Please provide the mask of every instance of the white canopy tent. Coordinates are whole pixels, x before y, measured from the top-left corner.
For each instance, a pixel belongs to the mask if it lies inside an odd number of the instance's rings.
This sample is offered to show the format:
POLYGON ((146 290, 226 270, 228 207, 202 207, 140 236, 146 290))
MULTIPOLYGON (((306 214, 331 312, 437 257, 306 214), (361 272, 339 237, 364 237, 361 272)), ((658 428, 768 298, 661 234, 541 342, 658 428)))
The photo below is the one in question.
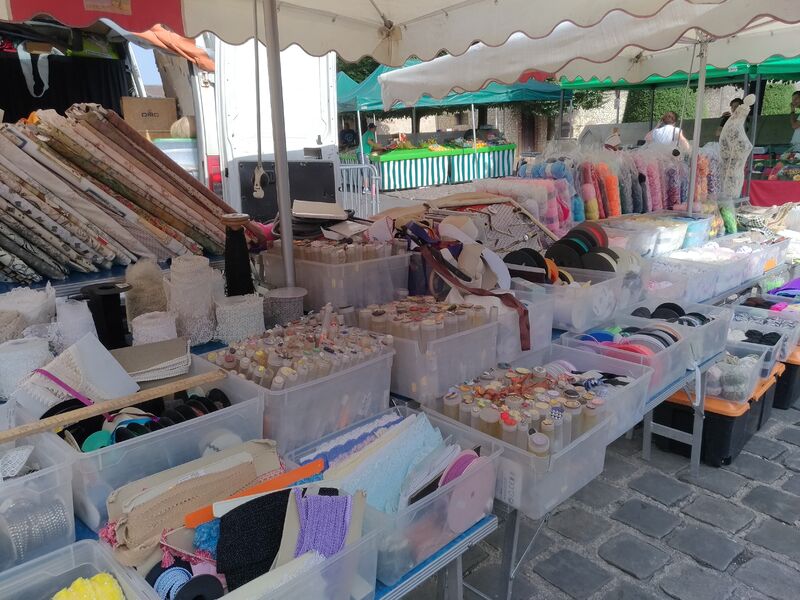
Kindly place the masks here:
MULTIPOLYGON (((279 50, 295 43, 316 56, 335 51, 346 60, 356 60, 368 54, 383 64, 398 66, 411 56, 429 60, 444 50, 453 55, 464 54, 476 40, 491 46, 502 46, 514 32, 523 32, 532 38, 549 36, 563 22, 570 21, 569 27, 592 27, 617 14, 632 20, 649 20, 671 6, 688 4, 703 9, 740 2, 736 0, 563 0, 555 3, 544 0, 327 0, 323 2, 316 0, 157 0, 122 0, 113 3, 65 2, 61 0, 13 0, 0 3, 0 21, 21 22, 44 15, 68 26, 86 27, 105 17, 129 31, 142 31, 160 23, 182 35, 192 37, 206 31, 212 31, 227 42, 240 43, 257 35, 266 44, 279 215, 285 224, 291 220, 291 212, 279 50)), ((287 285, 294 285, 294 271, 291 230, 284 228, 283 260, 287 285)))
MULTIPOLYGON (((546 38, 533 39, 522 34, 515 34, 499 48, 477 43, 462 55, 444 57, 380 76, 384 106, 388 108, 398 101, 413 105, 423 94, 439 97, 453 91, 474 91, 493 81, 508 82, 516 80, 525 70, 534 69, 554 73, 569 80, 598 78, 639 82, 654 74, 668 75, 678 71, 699 71, 698 96, 693 143, 691 178, 695 177, 706 63, 722 68, 740 60, 759 62, 773 55, 794 56, 800 54, 800 47, 797 43, 800 19, 800 3, 796 0, 731 0, 715 5, 701 5, 681 0, 668 4, 650 18, 637 18, 620 11, 610 13, 600 22, 589 28, 578 27, 571 23, 562 23, 546 38)), ((690 184, 689 211, 693 205, 694 185, 694 180, 690 184)))

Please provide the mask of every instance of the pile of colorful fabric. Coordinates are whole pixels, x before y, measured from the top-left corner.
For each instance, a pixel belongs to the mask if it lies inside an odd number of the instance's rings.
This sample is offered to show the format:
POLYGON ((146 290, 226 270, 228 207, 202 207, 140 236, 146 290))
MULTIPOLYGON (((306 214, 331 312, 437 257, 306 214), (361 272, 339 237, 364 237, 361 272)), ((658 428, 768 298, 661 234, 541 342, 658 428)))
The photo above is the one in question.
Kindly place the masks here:
POLYGON ((65 117, 49 110, 34 112, 26 124, 0 126, 0 281, 27 284, 47 279, 62 280, 72 271, 87 273, 135 262, 142 257, 163 260, 187 253, 222 253, 226 231, 219 217, 232 209, 123 121, 117 114, 95 105, 74 105, 65 117))

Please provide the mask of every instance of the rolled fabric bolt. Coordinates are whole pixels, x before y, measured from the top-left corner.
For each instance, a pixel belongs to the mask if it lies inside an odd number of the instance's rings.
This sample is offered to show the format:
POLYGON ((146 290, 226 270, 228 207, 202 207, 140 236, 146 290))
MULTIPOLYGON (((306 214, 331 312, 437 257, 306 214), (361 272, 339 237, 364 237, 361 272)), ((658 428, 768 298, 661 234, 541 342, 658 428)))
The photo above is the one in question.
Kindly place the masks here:
POLYGON ((527 410, 528 421, 529 423, 529 427, 539 431, 542 417, 542 413, 538 409, 534 407, 527 410))
POLYGON ((443 399, 443 411, 444 415, 452 419, 458 420, 459 416, 459 407, 461 403, 461 395, 457 392, 448 392, 443 399))
POLYGON ((540 432, 547 436, 549 440, 549 447, 552 448, 555 442, 554 431, 554 424, 553 420, 549 418, 546 418, 541 420, 540 427, 540 432))
POLYGON ((206 357, 207 360, 213 364, 217 364, 217 353, 215 352, 210 352, 206 357))
POLYGON ((378 333, 386 333, 386 329, 387 315, 386 311, 382 310, 374 310, 371 316, 371 325, 370 329, 378 333))
POLYGON ((523 414, 517 424, 517 432, 516 445, 522 449, 527 449, 530 426, 530 421, 527 415, 523 414))
POLYGON ((606 409, 606 404, 604 398, 596 398, 590 402, 595 407, 596 413, 596 417, 598 421, 602 420, 603 416, 605 415, 606 409))
POLYGON ((270 388, 273 391, 279 391, 284 389, 285 381, 281 375, 276 375, 273 379, 270 388))
POLYGON ((534 385, 538 385, 547 379, 547 372, 542 366, 538 366, 533 368, 531 372, 533 377, 533 381, 534 385))
POLYGON ((250 369, 250 365, 251 363, 250 359, 245 356, 239 360, 238 371, 241 373, 248 374, 250 369))
POLYGON ((572 413, 565 410, 563 413, 562 442, 562 448, 567 447, 571 443, 572 439, 572 413))
POLYGON ((458 322, 458 318, 456 314, 449 310, 445 315, 444 320, 444 335, 449 336, 458 333, 459 329, 458 322))
POLYGON ((492 404, 481 409, 480 415, 482 427, 482 431, 487 434, 498 439, 501 439, 500 422, 500 413, 492 404))
POLYGON ((474 404, 471 410, 470 419, 470 427, 477 430, 482 431, 481 419, 480 417, 482 408, 478 404, 474 404))
POLYGON ((420 350, 423 354, 426 353, 430 344, 437 339, 437 330, 436 321, 432 319, 428 319, 421 321, 419 337, 420 341, 420 350))
POLYGON ((551 448, 552 453, 558 453, 563 447, 563 417, 561 411, 551 410, 550 420, 553 422, 553 438, 551 448))
POLYGON ((517 433, 517 421, 511 417, 508 413, 503 413, 501 417, 501 440, 512 445, 516 445, 517 433))
POLYGON ((470 417, 473 406, 472 399, 464 398, 459 406, 459 421, 465 425, 470 426, 470 417))
POLYGON ((511 410, 519 410, 522 405, 522 398, 518 396, 508 396, 505 401, 507 406, 511 410))
POLYGON ((363 308, 358 310, 358 327, 363 330, 369 330, 372 320, 372 311, 366 308, 363 308))
POLYGON ((547 472, 549 466, 550 440, 545 434, 539 433, 535 433, 529 436, 528 445, 528 450, 533 454, 533 466, 535 474, 543 474, 547 472))
POLYGON ((597 425, 597 409, 593 402, 589 402, 584 406, 582 414, 582 433, 588 433, 597 425))
POLYGON ((465 310, 460 310, 456 311, 458 330, 460 332, 467 331, 469 328, 469 316, 465 310))

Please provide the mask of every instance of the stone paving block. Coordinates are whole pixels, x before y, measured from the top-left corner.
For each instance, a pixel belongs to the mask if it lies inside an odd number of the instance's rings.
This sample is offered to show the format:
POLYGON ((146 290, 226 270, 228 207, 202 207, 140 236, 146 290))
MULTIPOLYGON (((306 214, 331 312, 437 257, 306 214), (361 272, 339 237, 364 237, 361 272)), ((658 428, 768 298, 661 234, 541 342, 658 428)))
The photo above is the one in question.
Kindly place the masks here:
POLYGON ((788 525, 772 519, 767 519, 748 533, 746 539, 774 552, 784 555, 796 561, 800 561, 800 530, 795 526, 788 525))
MULTIPOLYGON (((471 585, 491 598, 501 600, 501 588, 504 576, 497 565, 488 565, 478 569, 465 578, 465 582, 471 585)), ((512 586, 512 600, 526 600, 541 597, 535 585, 519 571, 512 586)), ((477 596, 465 588, 463 596, 465 600, 479 599, 477 596)), ((438 599, 438 595, 433 597, 438 599)))
POLYGON ((770 425, 776 422, 794 423, 800 420, 800 411, 792 408, 786 409, 780 409, 776 408, 772 411, 769 423, 770 425))
POLYGON ((594 515, 580 508, 568 508, 551 517, 548 523, 547 527, 578 543, 587 544, 592 542, 605 532, 609 530, 612 524, 606 518, 594 515))
POLYGON ((792 452, 787 454, 782 457, 782 461, 785 466, 793 471, 800 472, 800 452, 792 452))
POLYGON ((771 483, 781 477, 785 471, 783 467, 775 463, 747 453, 742 453, 734 459, 730 465, 723 467, 724 468, 744 476, 750 479, 764 483, 771 483))
POLYGON ((686 457, 670 452, 664 451, 654 446, 651 451, 651 457, 649 461, 643 461, 643 463, 652 467, 659 471, 666 473, 674 473, 679 470, 684 468, 688 465, 689 461, 686 457))
POLYGON ((764 486, 757 486, 746 494, 742 499, 742 503, 756 510, 764 513, 791 525, 795 523, 800 517, 800 497, 783 491, 764 486))
POLYGON ((637 436, 630 440, 625 437, 624 434, 608 446, 608 449, 624 456, 631 456, 642 450, 642 439, 637 436))
POLYGON ((612 576, 606 569, 602 568, 590 560, 570 550, 565 549, 554 554, 545 560, 537 563, 534 567, 534 571, 550 583, 576 600, 586 599, 612 580, 612 576))
POLYGON ((776 436, 777 439, 788 442, 797 446, 800 446, 800 428, 794 427, 787 427, 780 431, 776 436))
POLYGON ((667 541, 670 546, 694 558, 702 564, 710 566, 723 572, 739 554, 743 551, 744 547, 711 529, 694 525, 689 525, 674 533, 667 541))
POLYGON ((657 506, 638 499, 630 499, 611 515, 612 518, 630 526, 647 535, 657 538, 661 538, 671 532, 681 521, 679 517, 657 506))
POLYGON ((623 581, 610 591, 601 597, 604 600, 657 600, 656 597, 650 594, 628 582, 623 581))
POLYGON ((800 590, 800 572, 778 563, 766 557, 755 557, 737 569, 734 575, 738 580, 761 593, 776 600, 792 600, 797 598, 800 590))
MULTIPOLYGON (((538 522, 533 522, 526 518, 520 517, 522 519, 518 536, 518 544, 519 552, 526 548, 530 541, 533 537, 538 526, 538 522)), ((553 541, 542 529, 539 533, 533 546, 526 557, 533 558, 546 551, 553 545, 553 541)), ((496 549, 502 550, 505 533, 505 524, 501 524, 491 535, 486 538, 486 541, 496 549)))
POLYGON ((747 452, 771 460, 775 459, 786 451, 787 447, 784 445, 759 435, 755 435, 747 442, 743 448, 747 452))
POLYGON ((705 495, 701 495, 681 510, 696 519, 724 530, 730 533, 734 533, 746 527, 756 517, 754 512, 731 502, 705 495))
POLYGON ((648 472, 628 482, 629 487, 643 494, 668 506, 672 506, 690 495, 691 491, 690 487, 677 481, 673 478, 656 472, 648 472))
POLYGON ((673 569, 661 579, 660 586, 663 591, 670 596, 679 600, 720 600, 727 599, 735 587, 734 582, 725 576, 699 567, 693 564, 683 564, 678 569, 673 569))
POLYGON ((800 475, 791 475, 787 481, 781 486, 784 490, 796 495, 800 495, 800 475))
POLYGON ((469 573, 476 569, 479 565, 487 559, 489 555, 480 545, 476 544, 468 549, 462 556, 462 568, 464 573, 469 573))
POLYGON ((572 497, 595 509, 600 509, 605 507, 624 496, 622 490, 599 479, 595 479, 585 486, 572 497))
POLYGON ((636 465, 629 462, 612 453, 606 455, 604 469, 601 476, 609 480, 618 482, 632 475, 638 468, 636 465))
POLYGON ((670 560, 670 556, 660 549, 628 533, 621 533, 608 540, 598 548, 598 555, 610 564, 640 580, 649 578, 657 571, 666 565, 670 560))
POLYGON ((698 477, 692 476, 688 468, 682 471, 678 475, 678 479, 685 482, 690 483, 730 499, 735 494, 748 483, 746 479, 734 473, 721 469, 707 466, 701 464, 698 477))

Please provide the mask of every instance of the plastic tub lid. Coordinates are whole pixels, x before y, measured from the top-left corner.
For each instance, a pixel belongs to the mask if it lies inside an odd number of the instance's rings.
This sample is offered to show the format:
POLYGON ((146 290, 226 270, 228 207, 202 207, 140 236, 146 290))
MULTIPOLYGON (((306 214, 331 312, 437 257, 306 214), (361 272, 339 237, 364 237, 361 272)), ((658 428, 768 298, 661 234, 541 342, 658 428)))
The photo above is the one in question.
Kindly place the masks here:
POLYGON ((286 299, 301 298, 307 295, 307 289, 300 287, 283 287, 267 291, 265 295, 270 298, 277 298, 286 299))

